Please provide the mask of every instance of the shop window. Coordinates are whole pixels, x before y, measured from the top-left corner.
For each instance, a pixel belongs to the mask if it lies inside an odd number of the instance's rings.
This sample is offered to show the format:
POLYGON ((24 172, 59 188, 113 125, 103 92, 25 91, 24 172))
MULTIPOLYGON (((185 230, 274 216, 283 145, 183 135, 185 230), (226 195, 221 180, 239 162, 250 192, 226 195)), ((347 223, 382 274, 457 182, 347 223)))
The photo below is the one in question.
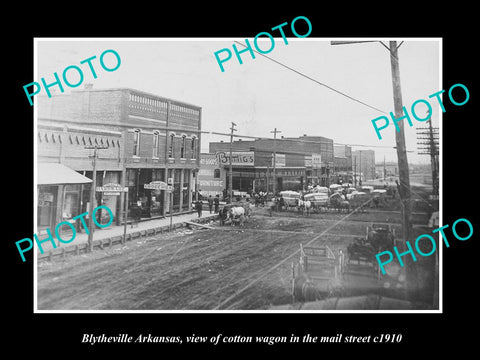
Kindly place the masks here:
POLYGON ((133 139, 133 155, 135 156, 139 156, 140 144, 140 129, 136 129, 134 130, 133 139))

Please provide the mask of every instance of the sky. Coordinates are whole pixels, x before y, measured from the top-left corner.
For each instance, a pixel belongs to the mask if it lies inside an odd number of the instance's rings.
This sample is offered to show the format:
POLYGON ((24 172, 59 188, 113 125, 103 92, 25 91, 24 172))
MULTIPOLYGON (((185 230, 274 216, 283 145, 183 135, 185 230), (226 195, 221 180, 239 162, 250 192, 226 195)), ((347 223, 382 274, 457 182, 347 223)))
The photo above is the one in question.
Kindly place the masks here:
MULTIPOLYGON (((275 46, 267 56, 317 81, 310 80, 258 54, 253 59, 248 52, 241 54, 243 65, 238 62, 232 48, 236 40, 245 44, 245 38, 155 38, 102 39, 36 38, 36 67, 33 81, 40 82, 42 76, 48 84, 54 81, 53 72, 61 76, 66 66, 77 65, 83 70, 84 78, 81 89, 85 83, 92 83, 94 89, 115 88, 131 88, 196 105, 202 107, 202 130, 228 133, 232 120, 236 125, 236 134, 259 137, 272 137, 271 131, 276 127, 284 137, 296 137, 304 134, 322 136, 333 139, 334 143, 364 145, 352 146, 353 150, 374 149, 377 162, 396 160, 394 123, 381 132, 382 140, 378 139, 371 120, 385 114, 348 98, 320 84, 324 84, 386 113, 394 110, 390 58, 388 50, 378 41, 366 43, 345 45, 330 45, 330 39, 318 38, 288 38, 288 45, 281 38, 275 38, 275 46), (117 70, 110 72, 104 71, 99 64, 99 56, 107 49, 114 49, 121 57, 121 65, 117 70), (232 52, 232 58, 223 64, 225 71, 221 71, 213 53, 226 48, 232 52), (94 79, 87 65, 79 62, 96 55, 96 59, 92 61, 98 77, 94 79)), ((428 124, 416 121, 411 114, 411 105, 418 99, 430 100, 433 109, 432 122, 437 128, 442 114, 437 101, 428 96, 443 89, 441 79, 441 40, 408 38, 404 39, 363 39, 368 40, 380 40, 387 45, 389 40, 404 41, 398 50, 403 103, 412 118, 413 128, 406 121, 404 130, 409 163, 429 163, 431 157, 417 154, 415 127, 424 127, 428 124)), ((202 151, 206 153, 210 141, 230 140, 227 136, 202 134, 202 151)), ((427 107, 420 104, 414 108, 418 116, 424 117, 427 107)), ((261 49, 268 49, 271 45, 267 38, 258 42, 261 49)), ((104 58, 107 66, 116 65, 111 55, 104 58)), ((72 83, 76 82, 74 71, 68 77, 72 83)), ((73 90, 64 85, 66 93, 73 90)))

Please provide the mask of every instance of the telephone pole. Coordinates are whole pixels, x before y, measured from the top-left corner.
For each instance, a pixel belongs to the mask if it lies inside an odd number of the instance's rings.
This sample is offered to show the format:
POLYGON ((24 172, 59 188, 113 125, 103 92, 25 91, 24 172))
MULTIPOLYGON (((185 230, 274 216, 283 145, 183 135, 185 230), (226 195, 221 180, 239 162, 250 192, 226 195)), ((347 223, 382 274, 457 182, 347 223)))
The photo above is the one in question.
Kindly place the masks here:
MULTIPOLYGON (((398 160, 400 187, 400 197, 402 205, 403 225, 403 236, 404 242, 408 241, 412 241, 411 206, 411 194, 408 163, 407 155, 404 132, 404 124, 401 120, 398 124, 399 129, 395 132, 397 156, 398 160)), ((396 41, 390 41, 390 52, 392 79, 393 88, 394 106, 395 117, 398 119, 404 116, 403 111, 403 106, 400 79, 398 48, 396 41)), ((408 299, 415 300, 419 297, 419 287, 417 270, 412 258, 406 254, 405 259, 406 282, 407 288, 406 294, 408 299)))
POLYGON ((274 130, 269 133, 274 133, 273 146, 273 188, 272 186, 273 191, 273 195, 275 198, 276 192, 276 137, 277 133, 281 133, 281 131, 278 131, 276 127, 274 130))
MULTIPOLYGON (((397 123, 398 129, 395 133, 400 183, 398 186, 400 195, 402 210, 403 236, 404 246, 406 249, 406 241, 412 241, 411 206, 411 195, 407 154, 404 132, 404 125, 402 120, 397 123)), ((388 46, 381 41, 377 41, 389 51, 390 55, 392 79, 394 107, 395 118, 399 119, 403 117, 403 106, 400 79, 398 48, 403 44, 403 40, 398 46, 396 41, 390 41, 388 46)), ((419 286, 418 277, 415 265, 411 257, 407 253, 403 259, 405 264, 406 278, 406 295, 409 300, 416 300, 419 295, 419 286)), ((338 45, 358 43, 363 41, 331 41, 331 45, 338 45)))
POLYGON ((417 140, 426 140, 422 142, 418 141, 416 144, 424 147, 419 147, 419 151, 418 154, 426 155, 430 155, 431 161, 432 180, 432 184, 433 188, 432 195, 439 195, 438 166, 438 157, 439 153, 438 146, 438 128, 432 126, 432 120, 431 118, 428 120, 429 126, 428 128, 417 128, 417 140), (419 135, 425 137, 418 137, 419 135))
POLYGON ((232 159, 233 135, 234 131, 237 131, 234 126, 238 126, 233 122, 231 122, 232 125, 230 129, 231 130, 230 139, 230 145, 229 164, 229 202, 231 205, 233 198, 233 183, 232 185, 233 179, 232 159))
POLYGON ((96 169, 97 149, 107 149, 109 146, 100 146, 96 145, 94 146, 85 146, 84 149, 93 149, 94 151, 92 158, 93 158, 93 163, 92 186, 90 196, 90 204, 88 212, 89 216, 88 221, 88 227, 89 231, 88 238, 88 250, 91 251, 93 250, 93 232, 94 234, 93 213, 94 205, 96 190, 96 169))

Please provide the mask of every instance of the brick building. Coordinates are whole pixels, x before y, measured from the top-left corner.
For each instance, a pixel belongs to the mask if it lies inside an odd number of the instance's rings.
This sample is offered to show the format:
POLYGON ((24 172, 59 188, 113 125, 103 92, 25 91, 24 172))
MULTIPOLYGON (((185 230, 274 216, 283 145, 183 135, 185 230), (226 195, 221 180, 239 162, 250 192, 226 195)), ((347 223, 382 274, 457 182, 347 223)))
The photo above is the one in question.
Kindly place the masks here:
POLYGON ((372 180, 376 178, 375 159, 375 154, 374 150, 357 150, 352 152, 352 165, 357 175, 357 181, 361 180, 362 181, 372 180))
POLYGON ((222 199, 225 188, 226 170, 219 163, 219 159, 216 154, 202 153, 200 155, 200 168, 197 174, 197 189, 204 199, 210 196, 214 197, 218 194, 222 199))
MULTIPOLYGON (((192 196, 195 180, 195 174, 199 167, 200 132, 201 126, 201 108, 197 106, 132 89, 125 88, 97 90, 87 88, 66 94, 37 98, 37 114, 39 138, 43 136, 42 131, 53 131, 61 136, 61 141, 54 143, 38 142, 38 162, 60 163, 88 178, 92 178, 92 159, 88 157, 94 152, 83 147, 90 145, 103 145, 109 148, 98 150, 98 157, 96 161, 97 179, 97 186, 113 183, 128 187, 128 208, 139 207, 142 217, 163 216, 170 212, 170 199, 164 186, 155 187, 151 184, 166 183, 170 177, 173 182, 172 211, 178 213, 191 209, 192 196)), ((123 208, 123 195, 114 200, 101 193, 96 193, 96 200, 106 205, 110 204, 118 211, 123 208)), ((83 185, 83 204, 79 207, 84 209, 88 191, 88 185, 83 185)))
POLYGON ((347 145, 334 145, 334 165, 333 174, 334 182, 339 183, 347 183, 345 182, 353 183, 352 153, 351 147, 347 145))
MULTIPOLYGON (((330 170, 333 166, 333 140, 324 137, 304 135, 298 138, 289 138, 283 137, 275 140, 271 139, 257 139, 250 141, 237 140, 232 143, 232 178, 233 190, 240 191, 272 191, 274 178, 276 182, 276 190, 297 190, 305 188, 309 184, 319 184, 324 185, 329 183, 330 170), (273 160, 274 146, 276 150, 275 169, 275 177, 273 173, 273 160)), ((230 143, 222 142, 212 142, 209 149, 210 153, 215 153, 219 156, 221 164, 228 172, 230 143)), ((227 175, 226 182, 227 189, 229 179, 227 175)))
MULTIPOLYGON (((36 173, 38 202, 37 207, 37 226, 40 231, 46 228, 52 228, 58 223, 64 221, 71 221, 73 217, 89 210, 90 193, 93 174, 93 162, 91 158, 93 150, 84 148, 88 146, 108 146, 108 149, 102 149, 96 161, 97 173, 97 184, 110 183, 117 183, 121 180, 123 148, 121 132, 97 128, 93 128, 43 119, 37 123, 37 162, 36 173)), ((118 221, 120 213, 120 204, 117 197, 103 197, 99 196, 96 200, 95 207, 101 202, 112 210, 114 216, 118 221)))

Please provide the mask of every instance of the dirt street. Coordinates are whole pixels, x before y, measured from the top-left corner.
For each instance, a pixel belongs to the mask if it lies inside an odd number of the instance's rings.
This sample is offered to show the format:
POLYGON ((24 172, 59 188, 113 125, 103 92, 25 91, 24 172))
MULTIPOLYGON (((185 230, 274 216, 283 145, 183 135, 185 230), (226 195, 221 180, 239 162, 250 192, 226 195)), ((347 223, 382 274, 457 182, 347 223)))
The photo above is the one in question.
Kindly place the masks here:
MULTIPOLYGON (((394 213, 356 214, 334 226, 345 214, 317 214, 302 218, 296 214, 277 214, 270 218, 259 211, 242 228, 226 226, 220 227, 218 222, 213 224, 214 230, 184 229, 168 234, 160 234, 132 241, 84 255, 74 255, 51 262, 39 262, 38 267, 38 310, 208 310, 217 308, 226 309, 265 309, 272 305, 289 303, 291 299, 291 266, 293 261, 298 261, 297 256, 291 256, 299 247, 328 229, 326 233, 317 239, 316 244, 328 244, 332 249, 343 248, 356 236, 363 236, 367 225, 375 218, 379 221, 399 222, 399 215, 394 213)), ((393 225, 399 231, 400 225, 393 225)))

